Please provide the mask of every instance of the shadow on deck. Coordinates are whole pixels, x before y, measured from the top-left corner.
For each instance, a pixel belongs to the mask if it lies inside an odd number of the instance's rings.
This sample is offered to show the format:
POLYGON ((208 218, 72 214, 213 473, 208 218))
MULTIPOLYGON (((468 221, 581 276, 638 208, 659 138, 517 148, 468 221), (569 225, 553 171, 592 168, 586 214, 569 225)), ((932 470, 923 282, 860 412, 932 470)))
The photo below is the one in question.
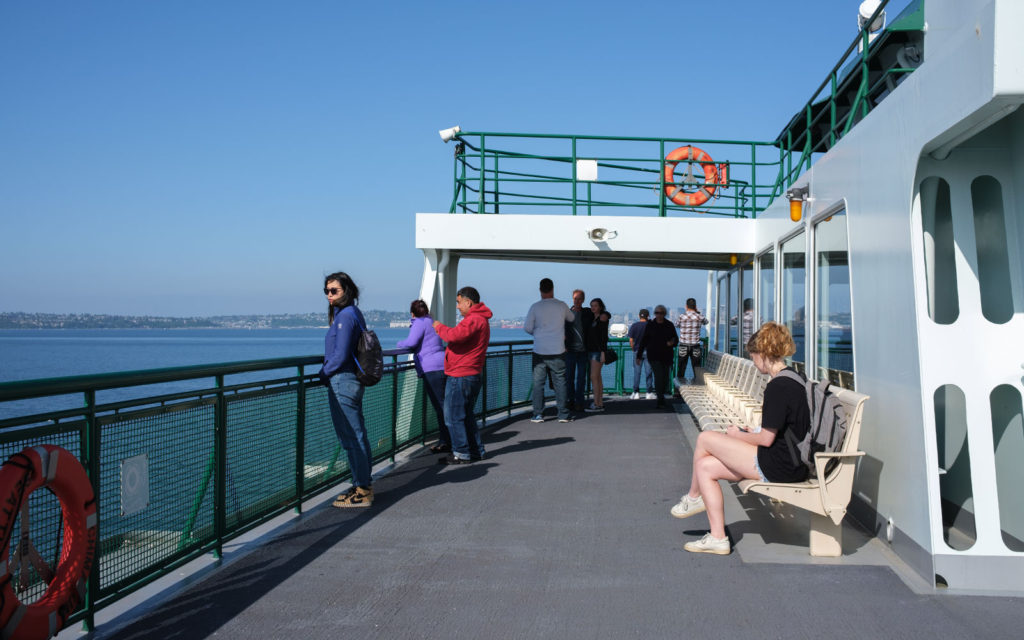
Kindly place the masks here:
POLYGON ((914 593, 893 571, 883 543, 847 526, 842 559, 812 559, 807 553, 807 518, 786 507, 756 505, 761 498, 726 489, 726 519, 735 552, 725 557, 686 553, 682 543, 706 531, 706 516, 680 521, 667 513, 688 484, 695 427, 681 404, 675 413, 655 412, 652 401, 612 400, 605 414, 588 415, 572 423, 529 423, 527 413, 501 422, 485 436, 489 458, 472 466, 439 466, 437 454, 417 453, 375 482, 377 501, 369 510, 339 510, 322 503, 274 532, 264 543, 128 619, 100 626, 94 638, 242 638, 558 638, 809 637, 825 633, 846 637, 1013 636, 1018 625, 1019 600, 914 593))

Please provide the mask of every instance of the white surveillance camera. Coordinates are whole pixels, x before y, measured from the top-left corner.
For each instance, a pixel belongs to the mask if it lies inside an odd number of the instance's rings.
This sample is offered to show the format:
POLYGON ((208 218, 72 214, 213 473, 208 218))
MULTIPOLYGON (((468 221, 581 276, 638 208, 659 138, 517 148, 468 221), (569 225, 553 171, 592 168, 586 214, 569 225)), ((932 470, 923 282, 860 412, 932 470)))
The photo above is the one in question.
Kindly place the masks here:
POLYGON ((443 142, 447 143, 455 138, 458 133, 462 132, 460 126, 454 126, 454 127, 443 129, 438 132, 443 142))

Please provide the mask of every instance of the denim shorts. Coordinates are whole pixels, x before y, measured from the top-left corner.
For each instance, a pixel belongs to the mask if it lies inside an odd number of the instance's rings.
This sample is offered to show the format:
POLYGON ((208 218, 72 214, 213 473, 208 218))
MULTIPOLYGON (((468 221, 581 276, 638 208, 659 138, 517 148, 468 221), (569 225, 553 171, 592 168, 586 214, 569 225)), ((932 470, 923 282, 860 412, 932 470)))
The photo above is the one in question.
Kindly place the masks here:
POLYGON ((759 465, 758 460, 757 452, 755 452, 754 461, 755 468, 762 482, 768 482, 768 480, 762 471, 759 465))
POLYGON ((600 362, 604 351, 593 351, 588 353, 589 359, 593 361, 600 362))

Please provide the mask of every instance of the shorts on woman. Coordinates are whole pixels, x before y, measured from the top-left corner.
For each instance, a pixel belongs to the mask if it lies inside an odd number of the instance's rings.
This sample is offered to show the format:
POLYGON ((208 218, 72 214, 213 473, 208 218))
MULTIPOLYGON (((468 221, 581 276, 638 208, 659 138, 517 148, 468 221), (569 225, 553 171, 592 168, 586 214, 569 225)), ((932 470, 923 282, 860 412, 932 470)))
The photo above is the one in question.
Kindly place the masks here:
POLYGON ((591 351, 593 352, 588 352, 588 356, 590 360, 598 362, 602 362, 601 361, 603 355, 603 351, 591 351))

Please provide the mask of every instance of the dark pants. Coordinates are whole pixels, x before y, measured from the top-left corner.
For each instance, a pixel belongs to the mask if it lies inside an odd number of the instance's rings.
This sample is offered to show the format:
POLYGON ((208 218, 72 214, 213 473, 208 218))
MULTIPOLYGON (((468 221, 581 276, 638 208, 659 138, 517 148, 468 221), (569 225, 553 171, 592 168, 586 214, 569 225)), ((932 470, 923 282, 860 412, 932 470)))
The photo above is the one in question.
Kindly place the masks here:
POLYGON ((453 455, 462 459, 482 458, 484 451, 475 415, 475 405, 482 386, 482 379, 480 375, 458 377, 449 377, 445 388, 445 406, 444 411, 452 442, 453 455))
POLYGON ((697 369, 700 364, 702 355, 702 345, 700 343, 691 345, 681 344, 679 348, 677 375, 680 379, 685 379, 687 362, 691 360, 695 379, 697 378, 697 369))
POLYGON ((589 374, 589 361, 587 351, 566 351, 565 356, 566 365, 565 369, 566 391, 568 399, 573 402, 577 410, 582 410, 584 406, 584 399, 586 388, 586 381, 589 374))
POLYGON ((436 412, 438 420, 438 434, 439 442, 451 446, 451 438, 445 420, 445 416, 443 406, 445 395, 446 381, 446 377, 443 370, 424 372, 423 378, 424 382, 424 386, 427 396, 436 412))
POLYGON ((660 407, 664 405, 664 396, 668 381, 668 377, 671 364, 668 362, 655 361, 651 360, 650 363, 654 378, 654 389, 656 396, 656 405, 660 407))
POLYGON ((542 415, 545 402, 545 385, 550 374, 551 379, 555 394, 558 418, 565 419, 569 417, 569 413, 566 403, 567 396, 565 374, 566 363, 563 354, 549 355, 544 355, 533 353, 532 359, 533 375, 533 394, 532 398, 534 415, 542 415))

